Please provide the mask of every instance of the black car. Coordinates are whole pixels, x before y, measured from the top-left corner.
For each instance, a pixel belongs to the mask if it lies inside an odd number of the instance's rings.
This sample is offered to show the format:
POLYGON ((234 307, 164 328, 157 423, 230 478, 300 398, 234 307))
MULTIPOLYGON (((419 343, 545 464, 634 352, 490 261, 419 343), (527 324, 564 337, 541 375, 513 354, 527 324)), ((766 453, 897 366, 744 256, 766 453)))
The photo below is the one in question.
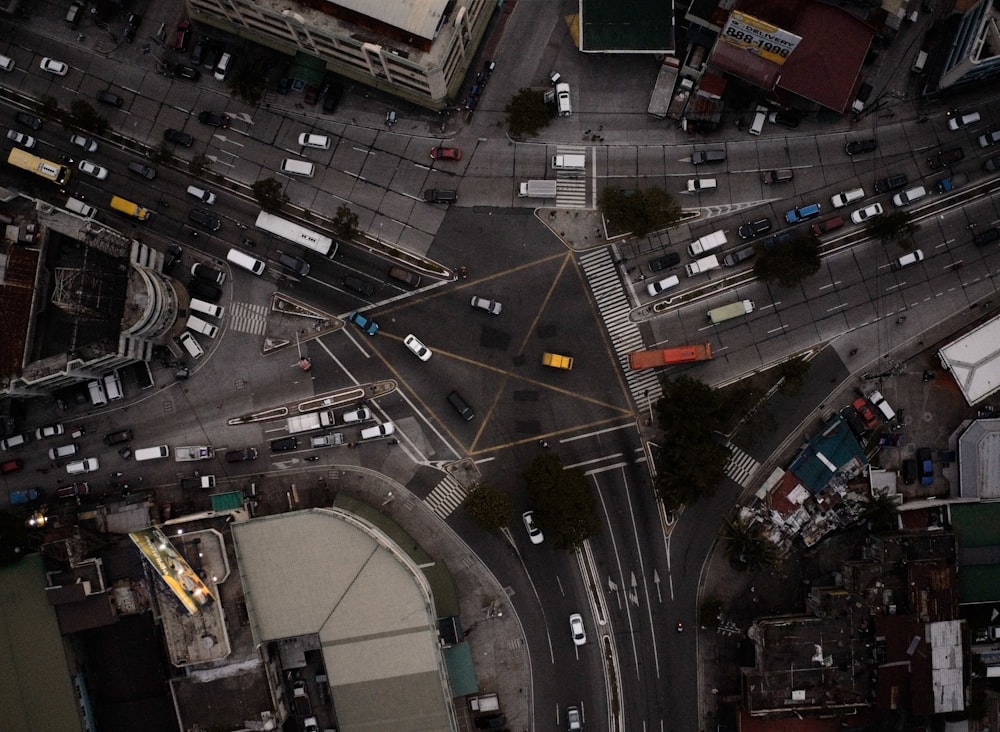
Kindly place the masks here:
POLYGON ((665 270, 675 266, 680 263, 680 256, 677 252, 672 252, 651 261, 648 266, 651 272, 657 272, 665 270))
POLYGON ((292 81, 290 77, 284 76, 279 80, 277 87, 278 93, 283 95, 287 94, 290 89, 292 81))
POLYGON ((501 713, 495 713, 479 716, 475 721, 476 728, 489 730, 496 729, 501 729, 506 726, 506 717, 501 713))
POLYGON ((173 129, 166 129, 163 134, 164 139, 170 142, 186 147, 191 147, 194 141, 193 136, 187 133, 173 129))
POLYGON ((258 452, 256 448, 252 447, 247 447, 243 448, 230 450, 225 453, 226 462, 233 463, 256 460, 258 456, 258 452))
POLYGON ((123 104, 123 99, 109 90, 100 90, 97 94, 97 99, 102 103, 121 108, 123 104))
POLYGON ((200 77, 200 71, 194 67, 180 64, 179 64, 172 67, 171 72, 176 77, 194 81, 198 81, 200 77))
POLYGON ((903 460, 902 465, 902 475, 904 484, 911 485, 916 481, 918 474, 917 461, 911 458, 903 460))
POLYGON ((131 442, 133 438, 133 431, 130 429, 124 429, 109 433, 104 436, 104 441, 107 446, 112 446, 131 442))
POLYGON ((331 113, 335 111, 341 98, 343 91, 342 86, 338 83, 331 83, 326 88, 323 95, 323 101, 322 108, 324 113, 331 113))
POLYGON ((176 244, 171 244, 166 253, 164 261, 163 270, 166 274, 172 271, 181 260, 183 252, 182 248, 176 244))
POLYGON ((150 166, 137 161, 134 161, 127 164, 129 171, 148 180, 153 180, 156 176, 156 170, 150 166))
POLYGON ((42 126, 42 120, 34 116, 24 112, 18 112, 16 115, 16 120, 20 123, 28 127, 33 130, 39 130, 42 126))
POLYGON ((855 140, 848 143, 845 147, 846 153, 851 156, 874 151, 877 147, 877 141, 874 139, 865 139, 861 140, 855 140))
POLYGON ((763 218, 756 220, 750 221, 742 225, 738 229, 738 235, 743 239, 753 239, 772 231, 772 223, 769 219, 763 218))
POLYGON ((974 234, 973 243, 978 246, 984 246, 1000 240, 1000 228, 992 227, 974 234))
POLYGON ((228 128, 231 122, 231 118, 228 115, 216 113, 209 111, 202 111, 198 116, 199 121, 204 124, 221 128, 228 128))
POLYGON ((365 281, 353 276, 347 276, 343 278, 343 285, 347 288, 367 297, 371 297, 375 292, 375 286, 369 282, 365 281))
POLYGON ((200 226, 210 231, 216 231, 221 227, 221 223, 220 219, 201 209, 194 208, 189 211, 189 219, 200 226))
POLYGON ((191 296, 210 302, 216 302, 220 299, 222 292, 222 288, 213 282, 198 278, 193 278, 188 285, 188 290, 191 296))
POLYGON ((796 128, 800 122, 800 117, 798 113, 791 111, 779 111, 773 112, 769 115, 769 121, 774 124, 790 129, 796 128))
POLYGON ((273 452, 281 452, 293 450, 298 447, 298 439, 294 436, 287 436, 271 441, 270 444, 270 450, 273 452))
POLYGON ((895 174, 888 177, 876 180, 874 186, 875 193, 883 193, 905 187, 908 182, 908 177, 904 174, 895 174))
POLYGON ((1000 155, 994 155, 987 159, 984 163, 984 168, 986 171, 993 172, 1000 170, 1000 155))
POLYGON ((791 231, 782 231, 777 234, 769 237, 763 241, 763 249, 770 249, 776 245, 788 243, 795 238, 795 234, 791 231))
POLYGON ((197 263, 190 269, 194 278, 210 282, 214 284, 222 284, 225 280, 225 273, 219 270, 202 263, 197 263))
POLYGON ((190 57, 191 63, 195 66, 201 65, 209 39, 205 36, 201 36, 193 48, 190 57))

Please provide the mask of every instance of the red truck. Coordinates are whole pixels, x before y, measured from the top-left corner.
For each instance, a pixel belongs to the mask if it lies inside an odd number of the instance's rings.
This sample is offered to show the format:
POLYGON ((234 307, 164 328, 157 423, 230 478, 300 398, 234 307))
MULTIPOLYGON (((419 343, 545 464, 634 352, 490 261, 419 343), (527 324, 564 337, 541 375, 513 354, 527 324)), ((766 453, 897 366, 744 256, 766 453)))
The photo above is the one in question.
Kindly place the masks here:
POLYGON ((672 365, 712 359, 712 349, 710 343, 704 343, 660 349, 637 351, 629 354, 629 365, 634 370, 672 365))

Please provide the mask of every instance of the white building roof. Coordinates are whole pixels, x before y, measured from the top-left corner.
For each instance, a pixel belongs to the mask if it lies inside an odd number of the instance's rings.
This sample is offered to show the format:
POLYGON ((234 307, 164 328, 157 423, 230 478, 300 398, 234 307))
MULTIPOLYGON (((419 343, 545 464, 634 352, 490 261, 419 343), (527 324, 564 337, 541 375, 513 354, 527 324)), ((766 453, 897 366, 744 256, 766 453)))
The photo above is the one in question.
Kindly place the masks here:
POLYGON ((939 352, 939 357, 944 367, 951 372, 968 403, 974 405, 1000 389, 1000 316, 987 322, 942 348, 939 352))
POLYGON ((425 39, 433 39, 450 0, 337 0, 337 5, 363 16, 367 16, 425 39))

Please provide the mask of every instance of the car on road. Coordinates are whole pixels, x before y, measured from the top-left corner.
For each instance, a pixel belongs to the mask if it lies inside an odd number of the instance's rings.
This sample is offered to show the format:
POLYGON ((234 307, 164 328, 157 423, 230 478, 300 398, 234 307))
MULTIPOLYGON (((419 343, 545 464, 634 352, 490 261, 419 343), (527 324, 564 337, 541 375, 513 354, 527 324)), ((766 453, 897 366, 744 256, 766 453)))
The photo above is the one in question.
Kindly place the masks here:
POLYGON ((690 161, 694 166, 710 163, 718 163, 726 161, 726 151, 719 149, 712 149, 710 150, 702 150, 693 152, 690 161))
POLYGON ((583 729, 582 718, 579 708, 575 706, 571 706, 566 708, 567 732, 575 732, 583 729))
POLYGON ((964 159, 964 150, 960 147, 943 150, 939 150, 927 158, 927 165, 932 170, 937 170, 942 168, 951 166, 952 164, 964 159))
POLYGON ((919 448, 916 452, 916 459, 918 464, 919 476, 921 485, 928 486, 932 484, 934 480, 932 453, 929 448, 919 448))
POLYGON ((214 284, 220 285, 224 284, 226 277, 226 273, 202 263, 196 263, 192 265, 191 272, 192 276, 198 279, 210 282, 214 284))
POLYGON ((105 434, 103 438, 104 443, 108 446, 113 446, 119 444, 124 444, 132 441, 134 434, 132 429, 128 428, 105 434))
POLYGON ((841 208, 853 202, 863 199, 865 195, 864 189, 859 187, 847 190, 834 195, 831 199, 831 203, 834 208, 841 208))
POLYGON ((587 639, 586 633, 582 616, 580 613, 575 613, 569 616, 569 622, 571 630, 571 635, 574 645, 581 646, 585 644, 587 639))
POLYGON ((221 226, 221 220, 217 217, 201 209, 194 208, 189 211, 188 216, 190 220, 205 229, 211 231, 218 231, 221 226))
POLYGON ((871 406, 866 399, 862 397, 858 397, 853 401, 852 405, 854 409, 863 422, 866 429, 873 429, 878 423, 878 418, 871 406))
POLYGON ((851 219, 854 223, 859 224, 869 219, 882 215, 884 211, 882 204, 878 203, 874 203, 870 205, 857 210, 851 214, 851 219))
POLYGON ((93 472, 100 468, 99 461, 95 456, 77 461, 71 462, 66 465, 66 472, 71 475, 82 474, 93 472))
POLYGON ((791 169, 777 169, 773 170, 765 171, 761 173, 761 179, 764 184, 773 184, 789 182, 794 179, 794 171, 791 169))
POLYGON ((497 301, 484 298, 477 296, 472 296, 470 303, 471 307, 481 309, 493 315, 499 315, 502 310, 502 304, 497 301))
POLYGON ((35 435, 36 439, 43 439, 61 435, 66 431, 62 424, 53 424, 41 427, 36 430, 35 435))
POLYGON ((95 153, 98 149, 98 143, 91 139, 81 135, 74 134, 70 138, 70 142, 75 145, 82 148, 89 153, 95 153))
POLYGON ((770 232, 772 228, 772 222, 766 218, 762 218, 756 220, 750 221, 743 224, 739 227, 737 232, 740 238, 745 239, 753 239, 770 232))
POLYGON ((870 138, 868 139, 854 140, 848 143, 845 147, 846 153, 851 156, 874 151, 877 147, 877 140, 870 138))
POLYGON ((717 178, 698 178, 696 179, 689 179, 686 186, 688 192, 698 192, 708 190, 713 190, 717 189, 717 178))
POLYGON ((66 63, 45 56, 40 63, 41 70, 48 73, 59 76, 65 76, 67 73, 69 68, 66 63))
POLYGON ((676 266, 680 261, 680 255, 675 252, 671 252, 651 261, 648 266, 651 272, 659 272, 676 266))
POLYGON ((9 492, 9 501, 10 505, 22 505, 41 500, 44 496, 44 491, 40 488, 26 488, 28 489, 16 490, 9 492))
POLYGON ((20 146, 25 149, 31 149, 35 147, 36 141, 34 137, 25 134, 12 129, 7 132, 6 138, 15 144, 20 146))
POLYGON ((185 147, 191 147, 194 141, 193 136, 188 133, 177 130, 175 129, 169 128, 164 131, 163 136, 165 140, 185 147))
POLYGON ((370 409, 366 407, 360 407, 353 410, 349 410, 342 415, 342 420, 345 424, 358 423, 368 421, 372 419, 372 413, 370 409))
POLYGON ((348 318, 348 321, 356 325, 364 332, 369 335, 375 335, 378 331, 379 328, 376 322, 357 312, 352 312, 348 318))
POLYGON ((980 147, 984 148, 992 146, 1000 142, 1000 128, 986 133, 978 138, 978 143, 980 147))
POLYGON ((104 90, 100 90, 97 94, 97 98, 101 103, 120 108, 122 107, 124 101, 122 97, 106 89, 104 90))
POLYGON ((271 452, 283 452, 293 450, 298 447, 298 440, 296 436, 291 435, 285 437, 279 438, 270 442, 270 448, 271 452))
POLYGON ((812 225, 811 229, 814 235, 819 236, 823 234, 843 227, 845 223, 843 217, 839 215, 835 215, 812 225))
POLYGON ((227 115, 206 110, 199 113, 198 118, 201 123, 211 126, 222 128, 224 129, 229 127, 231 123, 231 118, 227 115))
POLYGON ((18 122, 34 130, 39 130, 43 124, 41 119, 25 112, 19 112, 14 116, 18 122))
POLYGON ((88 160, 81 160, 78 164, 78 169, 82 172, 91 176, 99 180, 105 180, 109 174, 107 169, 88 160))
POLYGON ((821 206, 818 202, 787 211, 784 216, 785 219, 788 224, 795 224, 810 218, 818 216, 821 210, 821 206))
POLYGON ((200 71, 192 66, 178 64, 171 67, 170 70, 173 76, 184 79, 194 81, 198 81, 200 77, 200 71))
POLYGON ((908 177, 904 174, 895 174, 875 181, 874 186, 875 193, 878 194, 887 192, 905 187, 908 182, 908 177))
POLYGON ((370 297, 374 295, 376 289, 374 284, 351 275, 343 277, 342 282, 343 286, 366 297, 370 297))
POLYGON ((731 252, 724 257, 722 261, 723 266, 728 267, 736 266, 754 257, 756 253, 754 246, 746 246, 731 252))
POLYGON ((439 146, 430 149, 430 157, 435 160, 439 159, 444 160, 460 160, 462 156, 461 150, 457 148, 439 146))
POLYGON ((527 533, 532 544, 541 544, 544 540, 544 535, 535 522, 534 511, 527 511, 522 514, 522 519, 527 533))
POLYGON ((432 353, 414 334, 408 334, 404 339, 404 345, 415 355, 422 361, 428 361, 431 357, 432 353))
POLYGON ((993 172, 1000 170, 1000 155, 995 155, 986 159, 983 166, 986 171, 993 172))
POLYGON ((144 163, 137 161, 131 161, 127 166, 129 171, 147 180, 151 180, 155 179, 157 174, 154 168, 144 163))
POLYGON ((395 431, 395 427, 393 423, 389 422, 384 422, 361 430, 360 437, 362 440, 373 439, 393 435, 395 431))
POLYGON ((981 117, 980 112, 969 112, 971 113, 957 114, 951 117, 948 121, 948 128, 953 131, 958 130, 969 125, 974 124, 980 121, 981 117))

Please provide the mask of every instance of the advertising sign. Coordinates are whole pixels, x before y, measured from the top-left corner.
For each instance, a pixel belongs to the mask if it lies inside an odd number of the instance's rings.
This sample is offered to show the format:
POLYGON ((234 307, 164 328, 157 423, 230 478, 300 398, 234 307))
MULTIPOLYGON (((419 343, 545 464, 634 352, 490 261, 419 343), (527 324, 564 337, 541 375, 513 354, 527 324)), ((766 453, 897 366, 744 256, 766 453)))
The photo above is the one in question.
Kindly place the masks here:
POLYGON ((161 577, 190 615, 196 614, 202 607, 215 600, 208 588, 187 562, 177 551, 163 532, 153 527, 139 531, 130 533, 130 537, 153 568, 161 577))
POLYGON ((750 49, 763 58, 780 65, 784 62, 802 39, 796 35, 746 14, 733 10, 723 30, 721 39, 738 47, 750 49))

